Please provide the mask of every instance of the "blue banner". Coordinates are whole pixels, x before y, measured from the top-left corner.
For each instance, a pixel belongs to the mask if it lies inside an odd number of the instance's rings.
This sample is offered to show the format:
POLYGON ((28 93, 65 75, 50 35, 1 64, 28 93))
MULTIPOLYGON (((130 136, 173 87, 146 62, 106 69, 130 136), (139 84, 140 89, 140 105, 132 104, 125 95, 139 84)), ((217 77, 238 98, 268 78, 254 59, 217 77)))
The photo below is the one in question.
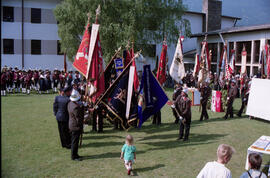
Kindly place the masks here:
POLYGON ((161 87, 159 83, 151 72, 150 65, 144 65, 144 67, 139 93, 140 91, 138 106, 138 113, 139 123, 138 127, 140 128, 142 125, 148 118, 156 113, 167 103, 168 99, 167 95, 165 93, 161 87))
POLYGON ((117 77, 123 72, 124 67, 124 63, 122 58, 118 58, 114 59, 115 66, 117 77))

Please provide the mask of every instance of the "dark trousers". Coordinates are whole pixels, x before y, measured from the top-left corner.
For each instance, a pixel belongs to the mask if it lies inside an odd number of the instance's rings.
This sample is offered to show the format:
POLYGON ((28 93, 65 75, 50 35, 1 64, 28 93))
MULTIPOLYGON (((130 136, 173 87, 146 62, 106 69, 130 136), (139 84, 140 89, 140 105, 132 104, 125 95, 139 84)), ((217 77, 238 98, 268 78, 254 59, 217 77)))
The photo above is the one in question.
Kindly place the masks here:
POLYGON ((103 131, 103 116, 101 112, 101 110, 97 109, 98 110, 94 110, 93 116, 93 120, 92 131, 97 131, 97 118, 98 120, 98 131, 101 132, 103 131))
POLYGON ((56 88, 57 88, 59 81, 57 80, 53 80, 53 87, 56 88))
POLYGON ((207 103, 202 103, 201 107, 202 105, 202 110, 200 118, 201 122, 203 119, 204 116, 206 120, 209 118, 207 111, 207 103))
POLYGON ((58 121, 58 127, 61 143, 62 147, 70 147, 71 143, 71 135, 70 137, 68 122, 62 122, 58 121))
POLYGON ((114 129, 118 129, 123 130, 123 128, 121 124, 121 121, 117 119, 115 119, 114 122, 114 129))
POLYGON ((79 157, 78 152, 78 148, 79 140, 81 133, 81 131, 72 131, 71 138, 71 158, 74 159, 78 158, 79 157))
POLYGON ((161 111, 159 111, 154 115, 153 119, 152 124, 155 124, 160 125, 161 123, 161 111))
POLYGON ((242 104, 240 109, 238 113, 239 114, 237 115, 241 117, 242 114, 244 109, 245 109, 246 105, 247 105, 247 101, 246 101, 242 99, 242 104))
POLYGON ((186 122, 184 125, 181 121, 180 123, 179 136, 179 138, 183 138, 183 135, 185 140, 187 140, 189 136, 190 130, 190 126, 191 122, 186 122), (185 134, 184 135, 184 130, 185 130, 185 134))
POLYGON ((231 119, 232 117, 233 119, 233 100, 229 100, 227 104, 227 109, 226 113, 225 118, 228 118, 229 114, 231 119))
POLYGON ((176 109, 172 109, 174 117, 175 117, 175 122, 173 123, 178 124, 179 122, 179 118, 176 111, 174 110, 176 109))

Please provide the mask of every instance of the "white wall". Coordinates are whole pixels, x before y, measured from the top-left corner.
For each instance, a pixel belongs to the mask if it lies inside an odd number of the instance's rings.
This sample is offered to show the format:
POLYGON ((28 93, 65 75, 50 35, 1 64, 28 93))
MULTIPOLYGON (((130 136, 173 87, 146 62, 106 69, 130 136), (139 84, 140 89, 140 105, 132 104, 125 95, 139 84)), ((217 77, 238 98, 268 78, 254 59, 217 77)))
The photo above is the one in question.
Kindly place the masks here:
MULTIPOLYGON (((51 9, 55 8, 56 4, 60 3, 62 1, 60 0, 24 0, 24 7, 27 8, 38 8, 47 9, 51 9)), ((21 5, 22 1, 20 0, 2 0, 2 6, 6 6, 21 7, 21 5)))
MULTIPOLYGON (((54 70, 55 68, 60 69, 64 69, 64 55, 24 55, 24 69, 30 69, 28 68, 34 69, 38 68, 39 69, 45 69, 54 70)), ((1 54, 2 62, 2 67, 5 65, 12 67, 17 67, 21 68, 21 58, 22 56, 20 54, 16 55, 1 54)), ((74 70, 72 66, 72 63, 67 60, 67 69, 70 70, 74 70)))

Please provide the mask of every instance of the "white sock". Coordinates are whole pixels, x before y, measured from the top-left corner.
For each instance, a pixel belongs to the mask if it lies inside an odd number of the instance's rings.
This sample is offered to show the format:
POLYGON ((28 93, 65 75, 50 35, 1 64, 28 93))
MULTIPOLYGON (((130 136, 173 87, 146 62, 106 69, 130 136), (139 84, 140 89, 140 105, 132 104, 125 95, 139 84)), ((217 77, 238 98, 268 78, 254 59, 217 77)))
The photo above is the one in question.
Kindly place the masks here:
POLYGON ((3 94, 5 97, 6 95, 6 91, 4 89, 3 94))
POLYGON ((30 90, 28 88, 27 93, 28 94, 30 94, 30 90))

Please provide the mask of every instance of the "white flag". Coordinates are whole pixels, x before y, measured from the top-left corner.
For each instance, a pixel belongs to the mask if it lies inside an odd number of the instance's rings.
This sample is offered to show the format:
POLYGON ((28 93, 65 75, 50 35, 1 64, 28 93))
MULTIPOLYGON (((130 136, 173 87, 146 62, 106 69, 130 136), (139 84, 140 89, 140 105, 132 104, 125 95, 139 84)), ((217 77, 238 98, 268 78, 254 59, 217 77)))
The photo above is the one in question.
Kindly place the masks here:
POLYGON ((170 69, 170 75, 176 82, 180 82, 185 75, 185 70, 184 66, 183 57, 182 47, 181 38, 179 38, 178 41, 174 56, 170 69))

